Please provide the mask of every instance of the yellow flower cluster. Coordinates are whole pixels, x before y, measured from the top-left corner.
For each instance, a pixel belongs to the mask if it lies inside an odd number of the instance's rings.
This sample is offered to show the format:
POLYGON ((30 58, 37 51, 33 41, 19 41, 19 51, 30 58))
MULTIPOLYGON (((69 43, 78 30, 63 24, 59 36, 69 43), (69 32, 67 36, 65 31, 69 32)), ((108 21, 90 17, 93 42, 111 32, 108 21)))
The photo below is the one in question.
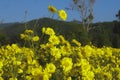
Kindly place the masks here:
MULTIPOLYGON (((113 80, 119 80, 120 78, 120 49, 117 49, 109 47, 98 48, 94 46, 91 45, 81 46, 80 42, 74 39, 70 42, 72 42, 72 44, 66 40, 65 39, 62 35, 59 35, 57 36, 52 28, 48 27, 48 28, 43 27, 42 32, 44 34, 47 36, 49 36, 48 38, 48 42, 41 44, 40 44, 37 42, 36 43, 40 45, 37 47, 33 46, 34 47, 29 47, 25 46, 21 47, 16 44, 9 45, 3 46, 0 47, 0 80, 113 80)), ((35 36, 33 31, 31 30, 26 30, 23 34, 29 36, 23 38, 23 36, 21 36, 22 39, 26 39, 25 40, 34 42, 39 40, 39 37, 35 36)))
POLYGON ((67 14, 65 10, 61 9, 62 10, 57 10, 54 6, 50 5, 48 6, 48 10, 54 14, 54 13, 58 12, 59 17, 60 19, 65 21, 67 18, 67 14))
POLYGON ((61 64, 63 68, 63 71, 66 73, 71 71, 69 70, 71 70, 73 65, 72 60, 72 58, 65 57, 61 60, 61 64))
MULTIPOLYGON (((21 39, 25 40, 25 44, 22 47, 17 44, 6 45, 0 47, 0 80, 120 80, 120 49, 117 49, 109 47, 98 48, 92 45, 89 45, 81 46, 81 43, 75 39, 74 39, 70 42, 65 39, 62 35, 56 35, 53 29, 49 27, 43 27, 42 30, 42 34, 44 34, 45 35, 40 38, 44 37, 48 40, 42 43, 39 43, 40 39, 39 35, 35 35, 34 31, 30 29, 25 30, 23 34, 20 34, 21 39)), ((53 13, 53 14, 57 12, 60 18, 60 19, 65 20, 67 19, 67 15, 65 11, 63 10, 57 10, 54 6, 50 5, 49 7, 48 5, 48 10, 53 13)))
POLYGON ((13 45, 2 46, 0 49, 0 53, 1 57, 0 62, 0 78, 1 76, 0 80, 20 80, 18 79, 25 80, 48 80, 55 71, 56 70, 56 66, 52 63, 48 63, 47 62, 46 67, 44 67, 41 65, 39 63, 37 59, 33 50, 29 48, 24 47, 20 47, 16 44, 11 44, 13 45))
POLYGON ((37 42, 35 41, 39 41, 39 36, 35 36, 34 33, 34 31, 29 29, 30 30, 26 29, 28 30, 25 30, 23 34, 20 34, 21 39, 34 41, 37 42))

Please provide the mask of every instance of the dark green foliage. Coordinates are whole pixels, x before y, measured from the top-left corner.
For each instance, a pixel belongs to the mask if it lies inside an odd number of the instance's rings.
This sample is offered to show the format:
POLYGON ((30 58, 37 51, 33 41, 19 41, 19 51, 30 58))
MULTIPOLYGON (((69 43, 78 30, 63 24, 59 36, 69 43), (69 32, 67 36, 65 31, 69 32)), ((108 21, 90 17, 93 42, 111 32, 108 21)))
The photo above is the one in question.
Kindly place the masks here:
POLYGON ((89 33, 91 38, 92 43, 97 46, 100 47, 107 46, 111 46, 112 45, 110 41, 110 36, 112 33, 111 34, 112 27, 108 25, 111 23, 99 23, 101 24, 97 24, 97 26, 95 28, 91 29, 89 33))
POLYGON ((114 24, 113 33, 118 34, 120 37, 120 22, 114 21, 114 24))
POLYGON ((81 43, 83 46, 89 44, 90 42, 89 35, 87 31, 83 29, 83 31, 82 31, 77 34, 77 38, 76 38, 80 43, 81 41, 81 43))
POLYGON ((112 37, 111 42, 113 47, 118 48, 120 48, 120 36, 118 34, 114 34, 110 37, 112 37))
POLYGON ((119 34, 120 27, 116 26, 120 24, 119 22, 113 21, 114 22, 109 22, 97 23, 92 26, 96 26, 92 29, 91 28, 89 35, 90 33, 91 40, 93 44, 99 47, 106 46, 119 47, 120 45, 119 43, 120 39, 119 41, 120 36, 118 36, 119 34))
POLYGON ((5 35, 1 33, 0 34, 0 46, 6 44, 6 35, 5 35))
POLYGON ((120 22, 114 21, 114 25, 112 37, 111 41, 113 45, 113 47, 120 48, 120 22))
POLYGON ((117 47, 117 48, 120 47, 120 22, 116 21, 110 22, 96 23, 92 25, 90 25, 91 27, 88 33, 82 26, 82 24, 73 21, 69 22, 60 21, 48 18, 41 18, 43 19, 34 20, 27 22, 26 27, 24 23, 16 23, 4 25, 0 25, 0 44, 7 44, 16 43, 20 43, 20 44, 24 42, 20 39, 20 34, 24 32, 23 31, 27 28, 28 29, 32 29, 36 32, 34 33, 39 35, 40 37, 41 35, 41 43, 46 42, 46 41, 48 37, 49 36, 42 36, 41 31, 42 27, 52 27, 55 31, 57 35, 63 35, 65 38, 66 39, 70 41, 70 43, 73 38, 79 41, 80 41, 80 42, 83 46, 87 44, 90 44, 90 42, 94 45, 98 47, 108 46, 117 47))

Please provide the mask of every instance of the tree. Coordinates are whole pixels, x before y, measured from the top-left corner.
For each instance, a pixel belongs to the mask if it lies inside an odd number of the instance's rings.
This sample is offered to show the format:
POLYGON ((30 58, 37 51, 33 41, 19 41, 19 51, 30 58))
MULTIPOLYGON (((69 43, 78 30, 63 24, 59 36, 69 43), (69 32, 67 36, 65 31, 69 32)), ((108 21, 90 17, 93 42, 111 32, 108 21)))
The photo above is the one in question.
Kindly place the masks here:
POLYGON ((120 9, 117 14, 116 15, 116 16, 120 22, 120 9))
MULTIPOLYGON (((81 19, 82 23, 83 26, 85 30, 89 31, 90 27, 89 29, 91 23, 92 23, 94 17, 93 16, 93 5, 95 2, 95 0, 72 0, 73 6, 71 8, 72 10, 76 9, 80 14, 81 19)), ((69 8, 68 7, 68 9, 69 9, 69 8)))

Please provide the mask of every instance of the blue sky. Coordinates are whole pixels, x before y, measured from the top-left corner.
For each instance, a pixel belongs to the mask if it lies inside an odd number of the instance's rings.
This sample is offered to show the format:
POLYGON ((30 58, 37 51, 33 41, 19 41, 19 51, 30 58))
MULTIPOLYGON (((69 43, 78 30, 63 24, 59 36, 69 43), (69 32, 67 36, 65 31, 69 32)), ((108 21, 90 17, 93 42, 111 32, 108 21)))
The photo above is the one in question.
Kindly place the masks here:
MULTIPOLYGON (((26 20, 28 21, 34 19, 38 19, 44 17, 48 17, 49 15, 49 13, 47 9, 48 5, 52 5, 56 6, 57 9, 64 9, 65 7, 69 7, 71 2, 71 0, 0 0, 0 20, 3 20, 3 22, 20 22, 24 21, 25 10, 26 11, 28 11, 26 20)), ((112 21, 116 19, 115 15, 118 11, 120 8, 120 0, 96 0, 95 4, 94 5, 94 22, 95 22, 112 21)), ((80 18, 78 12, 74 11, 67 11, 68 15, 68 19, 66 20, 70 21, 74 19, 80 20, 80 18)))

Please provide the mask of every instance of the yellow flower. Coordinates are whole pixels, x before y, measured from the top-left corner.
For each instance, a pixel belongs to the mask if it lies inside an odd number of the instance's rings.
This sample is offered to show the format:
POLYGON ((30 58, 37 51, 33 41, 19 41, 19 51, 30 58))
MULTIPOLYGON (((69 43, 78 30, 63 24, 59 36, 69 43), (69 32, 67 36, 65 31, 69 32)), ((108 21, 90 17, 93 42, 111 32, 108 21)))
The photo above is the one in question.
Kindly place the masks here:
POLYGON ((54 73, 56 69, 56 66, 52 63, 50 63, 46 65, 45 71, 47 71, 49 73, 54 73))
POLYGON ((73 63, 72 62, 72 58, 64 57, 61 61, 61 62, 63 69, 63 70, 65 73, 70 71, 72 68, 73 63))
POLYGON ((80 61, 81 65, 82 72, 84 72, 88 71, 92 68, 91 67, 89 63, 86 59, 81 59, 81 63, 80 61))
POLYGON ((52 77, 52 73, 48 73, 48 72, 49 71, 45 70, 44 69, 42 77, 44 77, 46 75, 47 78, 51 78, 52 77))
POLYGON ((21 61, 13 61, 13 65, 21 65, 21 61))
MULTIPOLYGON (((85 80, 94 80, 94 72, 90 71, 86 71, 83 73, 82 71, 82 77, 83 75, 82 79, 85 80)), ((109 80, 111 80, 110 78, 109 80)))
POLYGON ((1 76, 0 79, 0 80, 4 80, 1 76))
POLYGON ((50 42, 55 45, 60 43, 59 38, 57 36, 53 35, 54 36, 50 36, 49 41, 50 42))
POLYGON ((70 77, 68 77, 67 80, 72 80, 72 78, 70 77))
POLYGON ((108 57, 112 56, 112 49, 107 47, 106 49, 105 47, 106 57, 108 57))
POLYGON ((30 76, 26 76, 26 80, 32 80, 32 77, 30 76))
POLYGON ((18 48, 20 47, 16 44, 12 44, 11 47, 14 51, 16 53, 21 53, 22 52, 21 48, 18 48))
POLYGON ((27 56, 27 62, 28 64, 32 64, 32 57, 31 56, 27 56))
POLYGON ((27 34, 20 34, 20 38, 25 40, 29 37, 28 36, 27 34))
MULTIPOLYGON (((4 75, 3 74, 3 69, 0 69, 0 76, 4 75)), ((0 80, 2 80, 1 78, 0 80)))
POLYGON ((106 72, 102 74, 107 77, 108 80, 112 80, 112 74, 110 72, 106 72))
POLYGON ((53 29, 49 27, 47 28, 46 29, 45 34, 50 35, 54 35, 55 33, 53 29))
POLYGON ((32 41, 36 41, 34 42, 39 41, 39 36, 34 36, 32 39, 32 41))
POLYGON ((16 78, 9 78, 9 80, 19 80, 16 78))
POLYGON ((60 46, 62 56, 63 55, 64 56, 68 56, 72 54, 71 48, 71 44, 70 46, 68 42, 66 45, 68 46, 62 45, 64 46, 60 46))
POLYGON ((61 35, 59 37, 61 43, 63 44, 67 43, 66 42, 65 38, 61 35))
POLYGON ((0 70, 3 66, 3 62, 0 61, 0 70))
POLYGON ((80 42, 79 42, 75 39, 74 39, 71 41, 77 45, 77 46, 81 46, 80 42))
POLYGON ((94 53, 94 55, 96 55, 100 56, 104 55, 105 52, 101 49, 97 48, 94 53))
POLYGON ((55 60, 57 60, 61 58, 61 53, 59 48, 54 47, 50 48, 51 52, 50 50, 51 55, 55 57, 55 60))
POLYGON ((44 76, 43 74, 43 79, 41 80, 49 80, 49 76, 45 74, 44 76))
POLYGON ((34 65, 38 65, 38 63, 36 59, 32 61, 33 66, 34 65))
POLYGON ((120 71, 117 76, 118 79, 120 79, 120 71))
POLYGON ((22 69, 18 69, 18 73, 23 73, 23 70, 22 69))
POLYGON ((85 56, 90 57, 91 55, 92 57, 93 49, 91 46, 87 45, 86 45, 83 50, 85 55, 85 56))
POLYGON ((29 30, 25 30, 25 33, 29 34, 33 34, 34 33, 33 30, 27 29, 29 30))
POLYGON ((46 28, 44 26, 42 29, 42 33, 45 33, 46 28))
POLYGON ((31 72, 33 76, 37 76, 42 74, 42 67, 41 66, 37 68, 32 68, 31 72))
POLYGON ((66 14, 65 10, 60 10, 59 9, 58 14, 60 18, 60 19, 65 20, 67 19, 67 12, 66 14))
POLYGON ((49 4, 48 9, 49 11, 53 13, 56 13, 57 11, 57 10, 54 6, 50 5, 49 4))

